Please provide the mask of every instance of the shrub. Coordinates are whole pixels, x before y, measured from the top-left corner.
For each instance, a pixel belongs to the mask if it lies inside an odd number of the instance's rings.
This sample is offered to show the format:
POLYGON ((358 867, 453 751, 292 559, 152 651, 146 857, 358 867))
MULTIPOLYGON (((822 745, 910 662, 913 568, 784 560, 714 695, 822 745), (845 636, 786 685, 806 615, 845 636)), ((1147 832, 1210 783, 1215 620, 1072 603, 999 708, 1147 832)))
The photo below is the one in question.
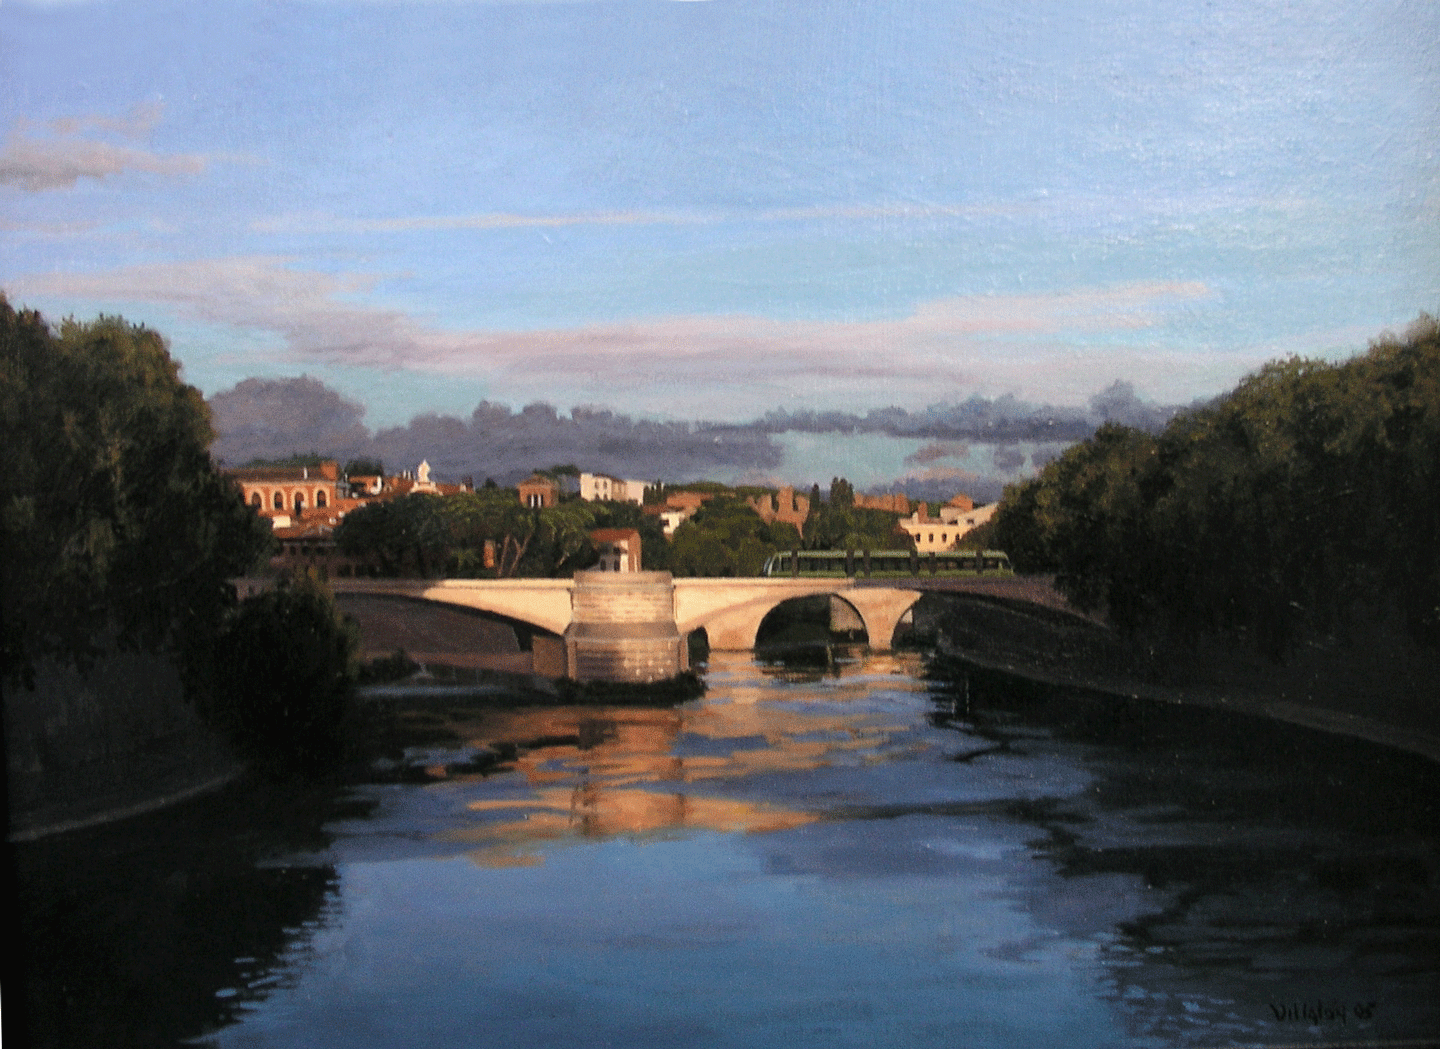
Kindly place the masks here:
POLYGON ((308 574, 243 601, 225 623, 215 643, 209 669, 209 686, 201 709, 244 755, 269 771, 292 775, 314 774, 332 767, 341 756, 347 725, 352 714, 356 670, 353 659, 359 638, 354 624, 338 613, 328 588, 308 574))

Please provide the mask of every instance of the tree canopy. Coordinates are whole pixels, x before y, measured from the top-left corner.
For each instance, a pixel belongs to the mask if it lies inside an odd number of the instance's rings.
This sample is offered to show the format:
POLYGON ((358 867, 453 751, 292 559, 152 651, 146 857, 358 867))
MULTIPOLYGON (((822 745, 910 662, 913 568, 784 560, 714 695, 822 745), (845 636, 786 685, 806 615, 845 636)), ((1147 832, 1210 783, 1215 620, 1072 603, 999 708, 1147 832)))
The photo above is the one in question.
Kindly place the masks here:
POLYGON ((110 639, 126 647, 155 649, 183 644, 188 632, 212 628, 234 599, 228 580, 247 572, 270 546, 270 530, 244 505, 238 488, 215 467, 208 450, 212 437, 208 409, 199 391, 182 382, 164 339, 154 331, 107 316, 86 324, 67 319, 56 333, 36 311, 17 312, 0 296, 0 531, 4 569, 1 654, 5 681, 27 680, 43 658, 85 667, 110 639))
POLYGON ((1304 632, 1343 633, 1353 616, 1398 616, 1413 640, 1440 647, 1440 325, 1425 316, 1402 338, 1383 338, 1362 355, 1340 364, 1296 358, 1269 364, 1212 405, 1176 417, 1159 437, 1110 424, 1051 463, 1035 480, 1007 489, 993 532, 1019 570, 1056 572, 1057 585, 1081 607, 1106 609, 1116 624, 1132 632, 1155 627, 1182 636, 1226 633, 1278 657, 1304 632))

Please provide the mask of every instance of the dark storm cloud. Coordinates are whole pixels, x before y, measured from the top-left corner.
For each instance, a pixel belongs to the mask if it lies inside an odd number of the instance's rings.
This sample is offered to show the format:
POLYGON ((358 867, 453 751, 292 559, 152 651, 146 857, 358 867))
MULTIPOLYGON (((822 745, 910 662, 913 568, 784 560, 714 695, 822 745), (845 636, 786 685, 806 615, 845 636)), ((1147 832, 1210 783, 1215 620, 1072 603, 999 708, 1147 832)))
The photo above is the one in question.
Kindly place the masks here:
POLYGON ((411 468, 427 459, 439 479, 488 478, 511 484, 535 469, 566 463, 636 479, 678 481, 702 478, 717 470, 772 472, 783 466, 783 450, 773 437, 786 431, 840 434, 879 434, 930 441, 906 461, 916 472, 897 479, 892 489, 925 499, 948 498, 961 482, 975 499, 998 497, 1002 477, 954 476, 943 460, 964 458, 968 442, 995 445, 993 463, 1000 474, 1011 474, 1024 464, 1018 441, 1042 443, 1030 462, 1038 467, 1107 420, 1158 431, 1180 408, 1141 401, 1129 383, 1117 382, 1093 398, 1087 410, 1023 402, 1011 396, 935 405, 915 412, 895 407, 859 413, 778 410, 746 425, 636 419, 597 407, 578 407, 565 414, 539 401, 518 410, 491 401, 479 404, 468 419, 431 413, 417 415, 404 425, 371 432, 363 423, 363 408, 311 377, 282 379, 248 379, 210 399, 218 437, 214 454, 229 465, 311 452, 342 459, 361 456, 379 458, 392 470, 411 468))
POLYGON ((957 404, 937 404, 915 412, 896 407, 874 410, 861 414, 833 411, 772 411, 752 425, 766 432, 800 431, 818 433, 879 433, 900 437, 1007 444, 1018 442, 1074 442, 1088 437, 1101 422, 1113 421, 1154 432, 1162 428, 1182 408, 1141 401, 1130 383, 1117 381, 1092 399, 1087 409, 1030 403, 1008 395, 995 398, 976 396, 957 404))
POLYGON ((602 409, 578 408, 563 416, 548 404, 534 403, 516 411, 504 405, 482 401, 468 419, 431 413, 415 416, 408 424, 371 433, 363 424, 363 408, 310 377, 283 379, 249 379, 209 399, 218 436, 214 455, 229 465, 240 465, 253 459, 315 453, 343 460, 360 456, 381 459, 389 469, 398 471, 428 460, 437 477, 454 481, 466 476, 514 483, 536 468, 568 463, 639 479, 685 480, 701 477, 714 467, 771 470, 780 466, 784 453, 768 434, 753 428, 701 423, 637 420, 602 409))
POLYGON ((369 442, 370 432, 362 423, 364 408, 309 376, 277 379, 250 378, 209 398, 213 425, 218 435, 212 450, 216 458, 234 467, 256 459, 282 458, 294 454, 314 453, 341 458, 355 454, 369 442))

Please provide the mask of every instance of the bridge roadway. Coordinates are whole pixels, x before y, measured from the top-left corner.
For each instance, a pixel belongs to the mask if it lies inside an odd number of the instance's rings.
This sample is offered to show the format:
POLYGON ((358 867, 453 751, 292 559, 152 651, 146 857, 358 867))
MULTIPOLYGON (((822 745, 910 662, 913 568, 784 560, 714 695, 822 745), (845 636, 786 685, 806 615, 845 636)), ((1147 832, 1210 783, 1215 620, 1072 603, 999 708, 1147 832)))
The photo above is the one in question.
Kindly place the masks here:
MULTIPOLYGON (((762 621, 768 613, 785 600, 819 594, 836 595, 853 607, 863 624, 872 649, 889 650, 901 617, 933 582, 925 579, 880 581, 849 578, 754 578, 674 578, 674 623, 681 637, 704 628, 711 648, 718 650, 752 650, 762 621)), ((517 620, 561 636, 573 622, 573 579, 444 580, 341 578, 330 581, 336 594, 366 595, 428 601, 474 609, 517 620)))

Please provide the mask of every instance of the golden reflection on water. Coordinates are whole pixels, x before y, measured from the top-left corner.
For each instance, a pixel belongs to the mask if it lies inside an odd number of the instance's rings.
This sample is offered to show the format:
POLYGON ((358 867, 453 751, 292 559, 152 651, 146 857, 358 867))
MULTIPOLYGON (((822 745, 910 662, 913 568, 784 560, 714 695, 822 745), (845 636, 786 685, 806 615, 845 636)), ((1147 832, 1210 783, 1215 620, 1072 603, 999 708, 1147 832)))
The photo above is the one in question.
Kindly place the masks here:
POLYGON ((921 690, 912 659, 881 654, 829 671, 815 688, 780 687, 748 657, 720 655, 710 665, 710 692, 702 699, 671 710, 624 707, 531 708, 475 712, 473 719, 450 725, 470 747, 512 742, 521 748, 512 766, 530 789, 523 797, 476 799, 466 806, 477 822, 442 833, 442 840, 475 844, 469 858, 483 866, 514 866, 542 862, 533 847, 543 842, 628 836, 642 838, 692 831, 763 833, 794 828, 818 818, 813 812, 715 796, 686 787, 769 774, 802 772, 840 763, 851 765, 876 759, 895 733, 908 729, 914 718, 913 705, 893 712, 859 700, 870 699, 879 686, 906 693, 921 690))

